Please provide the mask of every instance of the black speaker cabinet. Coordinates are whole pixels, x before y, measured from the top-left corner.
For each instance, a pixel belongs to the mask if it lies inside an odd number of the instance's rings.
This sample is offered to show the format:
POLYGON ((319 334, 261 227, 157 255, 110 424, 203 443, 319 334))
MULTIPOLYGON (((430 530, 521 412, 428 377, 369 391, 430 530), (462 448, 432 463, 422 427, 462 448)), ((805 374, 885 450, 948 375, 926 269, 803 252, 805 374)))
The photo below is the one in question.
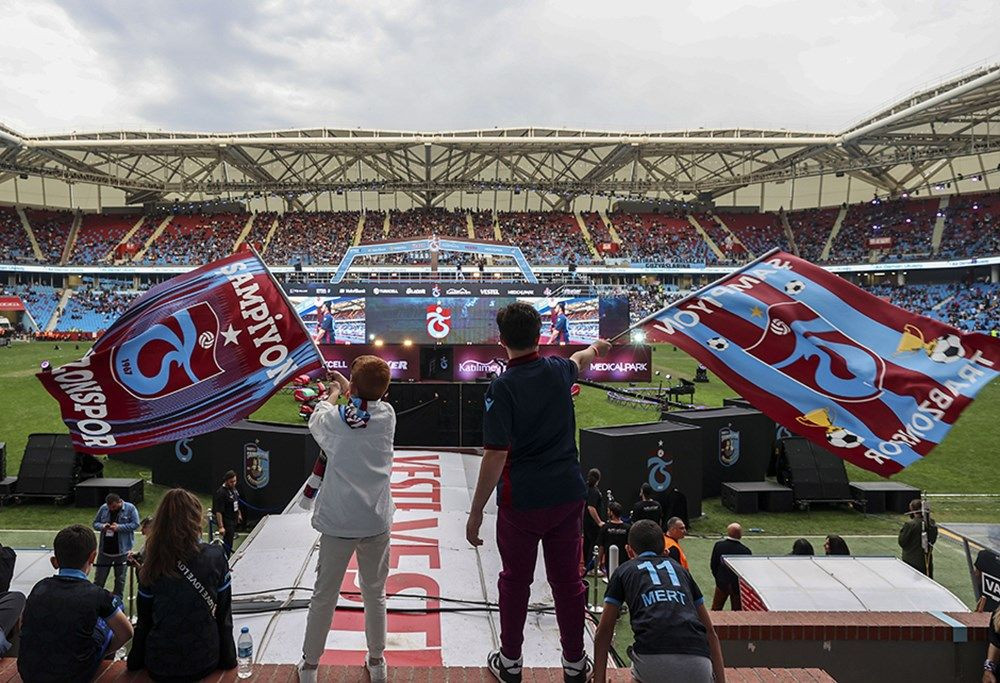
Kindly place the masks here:
POLYGON ((108 494, 115 493, 123 500, 136 505, 142 502, 144 498, 144 481, 140 478, 101 478, 93 478, 76 485, 74 492, 74 502, 76 507, 97 509, 105 502, 108 494))
POLYGON ((781 484, 791 487, 796 501, 848 500, 853 498, 843 460, 828 451, 801 437, 789 437, 779 441, 778 479, 781 484))
POLYGON ((460 389, 458 384, 406 383, 391 383, 387 399, 396 411, 397 419, 395 442, 396 446, 443 447, 456 447, 460 445, 461 428, 460 421, 460 389))
POLYGON ((387 400, 397 412, 397 424, 395 442, 396 446, 423 447, 482 447, 483 399, 489 384, 481 383, 419 383, 399 382, 390 384, 387 400))
POLYGON ((76 453, 69 434, 29 434, 18 476, 17 494, 60 497, 72 495, 74 486, 81 480, 102 475, 104 466, 93 456, 76 453))
POLYGON ((735 407, 716 408, 673 411, 662 414, 665 420, 695 426, 702 430, 701 449, 703 467, 702 480, 702 497, 720 496, 722 482, 747 482, 762 481, 766 475, 774 433, 771 420, 757 410, 735 407))
POLYGON ((590 468, 598 468, 602 473, 600 487, 604 490, 611 490, 615 499, 621 502, 627 510, 637 501, 641 485, 648 482, 659 494, 666 494, 676 488, 687 500, 687 509, 690 519, 701 516, 702 484, 702 431, 696 427, 670 422, 649 423, 580 430, 580 445, 581 467, 585 475, 590 468))

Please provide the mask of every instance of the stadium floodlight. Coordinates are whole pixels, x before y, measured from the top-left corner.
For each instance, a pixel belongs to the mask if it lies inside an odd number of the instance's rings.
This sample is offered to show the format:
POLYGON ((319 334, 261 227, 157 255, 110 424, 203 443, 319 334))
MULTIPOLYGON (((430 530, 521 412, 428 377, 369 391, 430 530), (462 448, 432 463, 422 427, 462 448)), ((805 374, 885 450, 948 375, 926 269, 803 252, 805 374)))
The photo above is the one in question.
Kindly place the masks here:
POLYGON ((646 336, 642 330, 638 329, 632 331, 630 337, 633 344, 641 344, 645 342, 646 336))

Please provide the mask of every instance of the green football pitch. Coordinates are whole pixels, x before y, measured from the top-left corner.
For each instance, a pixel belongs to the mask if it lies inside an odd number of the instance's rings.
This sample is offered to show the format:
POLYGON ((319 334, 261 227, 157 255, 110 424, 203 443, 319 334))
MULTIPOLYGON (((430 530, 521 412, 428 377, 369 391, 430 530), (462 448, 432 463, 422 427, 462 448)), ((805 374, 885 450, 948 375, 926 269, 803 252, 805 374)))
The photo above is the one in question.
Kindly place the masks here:
MULTIPOLYGON (((1000 500, 991 496, 1000 492, 1000 474, 993 444, 995 423, 1000 416, 1000 382, 987 386, 955 425, 947 439, 929 457, 895 476, 894 480, 917 486, 932 494, 933 515, 940 522, 1000 522, 1000 500)), ((818 507, 793 513, 742 515, 738 520, 714 498, 704 501, 704 516, 692 523, 692 536, 684 541, 695 577, 703 587, 712 587, 707 561, 712 545, 728 523, 735 520, 760 532, 749 533, 747 542, 756 554, 787 554, 795 537, 808 537, 817 549, 822 548, 822 537, 829 532, 845 536, 854 554, 897 555, 896 535, 903 520, 897 515, 868 515, 843 507, 818 507)), ((0 413, 0 441, 7 442, 8 472, 16 474, 29 433, 63 431, 57 405, 33 376, 43 359, 57 365, 79 358, 87 348, 80 344, 29 343, 0 349, 0 391, 3 398, 0 413)), ((37 547, 51 543, 54 531, 72 522, 89 522, 92 511, 53 505, 19 505, 0 509, 0 542, 16 547, 37 547)), ((611 404, 601 390, 585 387, 576 402, 579 428, 656 420, 654 412, 611 404)), ((936 549, 936 578, 971 605, 972 589, 961 546, 943 539, 936 549)), ((654 347, 654 368, 675 378, 692 377, 697 362, 667 344, 654 347)), ((150 473, 139 467, 110 459, 105 464, 105 476, 141 477, 146 480, 146 497, 139 512, 151 515, 164 489, 149 483, 150 473)), ((287 394, 275 396, 252 417, 264 420, 298 422, 297 406, 287 394)), ((707 384, 697 384, 695 403, 710 406, 721 405, 723 399, 736 394, 713 376, 707 384)), ((848 465, 851 480, 875 480, 877 476, 848 465)))

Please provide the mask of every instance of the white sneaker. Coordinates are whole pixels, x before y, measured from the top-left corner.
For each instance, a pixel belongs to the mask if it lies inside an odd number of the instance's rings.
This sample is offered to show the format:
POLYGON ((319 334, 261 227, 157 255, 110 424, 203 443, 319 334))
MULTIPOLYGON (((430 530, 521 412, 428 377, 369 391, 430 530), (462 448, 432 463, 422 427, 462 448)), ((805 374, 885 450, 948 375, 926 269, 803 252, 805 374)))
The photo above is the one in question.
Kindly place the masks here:
POLYGON ((318 668, 306 668, 306 663, 304 659, 301 659, 297 667, 298 679, 301 683, 317 683, 318 668))
POLYGON ((384 655, 380 664, 373 664, 370 659, 366 657, 365 665, 370 677, 372 683, 384 683, 387 679, 387 664, 384 655))

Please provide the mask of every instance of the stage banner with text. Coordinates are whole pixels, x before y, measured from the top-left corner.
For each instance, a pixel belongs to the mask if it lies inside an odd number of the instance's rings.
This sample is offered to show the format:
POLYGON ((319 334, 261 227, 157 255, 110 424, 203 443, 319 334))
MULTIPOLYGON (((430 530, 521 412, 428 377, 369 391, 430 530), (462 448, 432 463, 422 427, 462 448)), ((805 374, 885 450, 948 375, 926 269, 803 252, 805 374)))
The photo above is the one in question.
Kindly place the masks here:
POLYGON ((751 264, 651 317, 644 325, 647 341, 672 343, 695 357, 757 408, 783 426, 863 468, 888 477, 926 456, 943 438, 980 389, 996 377, 1000 354, 1000 341, 985 334, 963 332, 940 321, 903 310, 859 288, 824 269, 786 253, 779 252, 751 264))
MULTIPOLYGON (((448 345, 428 346, 388 344, 380 345, 320 345, 328 370, 338 370, 348 377, 351 364, 358 355, 375 354, 388 362, 393 381, 418 381, 445 376, 438 368, 431 374, 426 367, 421 368, 421 352, 435 351, 433 361, 439 365, 443 360, 450 366, 450 381, 463 382, 483 381, 502 372, 506 366, 506 354, 501 346, 494 344, 448 345)), ((599 382, 649 382, 652 376, 651 348, 643 345, 614 346, 608 355, 598 359, 589 367, 581 370, 579 378, 599 382)), ((540 355, 545 356, 558 355, 568 357, 576 351, 586 348, 586 345, 540 346, 540 355)))
POLYGON ((142 296, 116 321, 81 360, 37 374, 43 385, 58 401, 77 450, 90 453, 114 453, 188 437, 225 427, 250 414, 293 377, 321 369, 322 357, 281 288, 255 252, 242 251, 158 285, 142 296))

